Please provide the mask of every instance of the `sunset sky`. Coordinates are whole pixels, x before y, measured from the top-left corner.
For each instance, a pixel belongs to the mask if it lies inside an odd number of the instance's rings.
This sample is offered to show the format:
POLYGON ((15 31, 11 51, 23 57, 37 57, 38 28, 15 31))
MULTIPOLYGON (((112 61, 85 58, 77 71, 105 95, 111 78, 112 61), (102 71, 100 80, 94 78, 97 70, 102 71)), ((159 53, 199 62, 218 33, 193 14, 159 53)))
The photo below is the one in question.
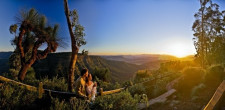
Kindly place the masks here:
MULTIPOLYGON (((199 9, 200 5, 198 0, 69 0, 69 8, 78 10, 80 24, 84 26, 86 35, 87 45, 82 46, 80 50, 84 49, 89 51, 90 54, 161 54, 169 54, 179 56, 183 56, 196 53, 195 52, 192 39, 193 37, 193 33, 191 28, 194 21, 194 14, 199 9)), ((0 51, 12 51, 15 49, 11 46, 10 41, 14 36, 9 33, 9 26, 16 23, 15 17, 19 12, 20 9, 25 9, 36 8, 39 13, 46 15, 50 24, 58 23, 60 26, 60 30, 59 35, 63 37, 68 44, 65 48, 59 48, 57 52, 71 51, 70 44, 70 39, 63 6, 63 0, 0 0, 0 51)), ((212 1, 220 5, 221 10, 225 9, 225 0, 214 0, 212 1)))

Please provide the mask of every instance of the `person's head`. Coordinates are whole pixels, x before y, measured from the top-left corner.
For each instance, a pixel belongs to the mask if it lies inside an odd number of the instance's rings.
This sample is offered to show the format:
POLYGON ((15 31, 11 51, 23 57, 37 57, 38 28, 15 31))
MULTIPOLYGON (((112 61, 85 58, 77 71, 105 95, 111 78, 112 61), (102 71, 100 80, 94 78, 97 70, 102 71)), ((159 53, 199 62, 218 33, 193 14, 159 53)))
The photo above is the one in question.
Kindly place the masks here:
POLYGON ((87 77, 88 75, 88 69, 84 68, 85 69, 82 69, 81 73, 81 77, 87 77))
POLYGON ((87 81, 92 81, 92 75, 90 74, 88 74, 87 81))

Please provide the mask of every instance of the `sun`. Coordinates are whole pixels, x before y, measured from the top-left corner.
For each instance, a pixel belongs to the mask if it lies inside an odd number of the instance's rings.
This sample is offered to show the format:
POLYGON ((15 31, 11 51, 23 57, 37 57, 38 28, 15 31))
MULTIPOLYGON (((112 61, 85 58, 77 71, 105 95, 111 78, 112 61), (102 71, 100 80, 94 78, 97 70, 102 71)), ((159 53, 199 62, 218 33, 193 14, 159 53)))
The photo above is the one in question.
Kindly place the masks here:
POLYGON ((180 43, 177 43, 169 45, 167 50, 168 54, 175 56, 179 58, 186 57, 184 56, 190 55, 189 48, 187 45, 180 43))

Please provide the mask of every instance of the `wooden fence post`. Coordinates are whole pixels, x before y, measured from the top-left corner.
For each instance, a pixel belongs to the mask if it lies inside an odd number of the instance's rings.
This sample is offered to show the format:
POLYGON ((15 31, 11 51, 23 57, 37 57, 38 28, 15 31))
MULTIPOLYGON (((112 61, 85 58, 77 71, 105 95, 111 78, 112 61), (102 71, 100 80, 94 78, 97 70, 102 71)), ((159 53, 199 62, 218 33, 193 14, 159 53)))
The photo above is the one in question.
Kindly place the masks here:
POLYGON ((103 88, 100 88, 100 94, 102 97, 103 93, 103 88))
POLYGON ((41 99, 43 94, 43 83, 41 82, 40 81, 38 91, 38 95, 39 99, 41 99))

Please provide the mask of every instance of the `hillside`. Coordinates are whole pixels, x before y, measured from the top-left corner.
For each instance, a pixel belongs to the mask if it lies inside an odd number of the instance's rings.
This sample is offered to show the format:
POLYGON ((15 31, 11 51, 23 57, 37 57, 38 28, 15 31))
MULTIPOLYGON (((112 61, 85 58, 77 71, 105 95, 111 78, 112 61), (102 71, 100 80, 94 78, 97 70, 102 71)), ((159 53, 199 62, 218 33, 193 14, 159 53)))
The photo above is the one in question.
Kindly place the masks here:
POLYGON ((166 55, 154 54, 144 54, 140 55, 111 55, 101 56, 104 58, 108 60, 123 61, 129 63, 140 65, 142 65, 150 62, 165 61, 171 60, 175 60, 179 59, 175 57, 170 55, 166 55))
MULTIPOLYGON (((76 70, 79 70, 85 67, 86 68, 88 68, 92 73, 95 68, 107 68, 109 69, 111 73, 112 81, 115 81, 128 80, 133 77, 134 73, 139 70, 144 69, 154 70, 159 68, 161 63, 162 63, 173 60, 178 60, 176 57, 167 55, 148 54, 145 54, 141 55, 127 55, 105 56, 97 56, 93 55, 85 56, 80 55, 78 56, 78 60, 76 66, 76 70)), ((47 75, 46 74, 50 77, 58 75, 59 77, 64 76, 67 74, 70 58, 70 53, 68 52, 65 52, 61 53, 53 53, 48 55, 46 59, 36 61, 36 62, 33 66, 37 75, 37 77, 44 77, 47 75)), ((0 71, 1 73, 6 72, 8 72, 9 67, 8 63, 8 59, 12 52, 0 52, 0 71)), ((180 60, 192 60, 194 56, 189 56, 181 59, 180 60)), ((75 72, 79 73, 79 71, 75 72)))
MULTIPOLYGON (((99 56, 86 56, 78 55, 78 60, 76 64, 76 70, 80 70, 85 67, 86 68, 88 68, 90 72, 94 72, 92 71, 96 68, 107 68, 110 70, 112 79, 114 81, 118 81, 127 80, 131 78, 137 70, 144 69, 143 67, 138 65, 126 63, 126 62, 119 61, 115 61, 107 60, 99 56)), ((65 70, 68 70, 70 58, 70 54, 69 52, 65 52, 63 53, 57 53, 49 54, 47 58, 36 62, 33 66, 35 70, 35 72, 41 76, 43 76, 47 73, 52 75, 54 76, 58 74, 66 74, 67 71, 65 70)), ((79 74, 79 71, 75 71, 78 72, 79 74)))
POLYGON ((13 53, 11 52, 0 52, 0 74, 1 74, 8 71, 9 68, 8 61, 9 56, 13 53))
MULTIPOLYGON (((79 54, 78 59, 76 66, 76 70, 84 68, 84 67, 89 69, 90 72, 94 72, 92 71, 96 68, 108 68, 110 71, 112 79, 112 81, 120 81, 129 80, 135 73, 137 71, 145 68, 145 66, 135 65, 136 64, 131 64, 121 61, 117 61, 107 60, 103 58, 100 56, 84 56, 80 55, 79 54)), ((46 59, 36 61, 33 67, 36 73, 36 76, 39 77, 45 77, 47 74, 49 77, 58 76, 64 76, 68 73, 67 72, 69 65, 70 58, 70 54, 69 52, 66 52, 62 53, 53 53, 48 55, 46 59)), ((8 59, 12 52, 0 52, 0 71, 1 73, 6 72, 8 72, 9 65, 8 64, 8 59)), ((79 74, 79 71, 75 71, 78 72, 79 74)))

